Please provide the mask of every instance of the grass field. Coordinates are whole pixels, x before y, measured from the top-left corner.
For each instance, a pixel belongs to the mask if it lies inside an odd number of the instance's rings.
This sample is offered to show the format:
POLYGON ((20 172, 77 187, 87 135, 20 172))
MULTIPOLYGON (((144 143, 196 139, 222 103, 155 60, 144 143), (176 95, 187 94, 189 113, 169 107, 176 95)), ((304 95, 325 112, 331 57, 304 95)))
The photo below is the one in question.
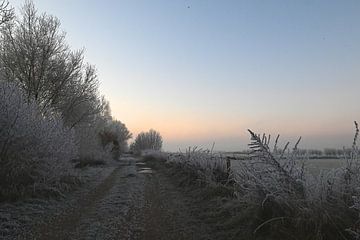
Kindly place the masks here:
MULTIPOLYGON (((344 166, 346 160, 342 158, 334 158, 328 157, 330 158, 322 157, 317 158, 315 157, 311 157, 305 161, 306 166, 305 164, 307 170, 311 173, 315 174, 319 174, 322 171, 326 171, 324 172, 331 170, 344 166)), ((231 160, 231 163, 232 169, 236 170, 236 168, 240 167, 240 165, 239 161, 245 161, 248 157, 246 153, 223 153, 221 154, 225 157, 235 158, 238 160, 231 160)))
POLYGON ((307 168, 310 172, 316 174, 321 172, 319 171, 325 171, 342 167, 344 164, 345 159, 309 159, 307 162, 307 168))
MULTIPOLYGON (((323 158, 325 159, 312 159, 306 160, 306 168, 310 173, 314 174, 318 174, 322 171, 328 171, 334 169, 339 168, 343 166, 345 160, 343 159, 335 159, 331 158, 327 159, 323 158)), ((245 160, 232 160, 231 163, 232 169, 236 170, 240 165, 239 161, 247 161, 245 160)))

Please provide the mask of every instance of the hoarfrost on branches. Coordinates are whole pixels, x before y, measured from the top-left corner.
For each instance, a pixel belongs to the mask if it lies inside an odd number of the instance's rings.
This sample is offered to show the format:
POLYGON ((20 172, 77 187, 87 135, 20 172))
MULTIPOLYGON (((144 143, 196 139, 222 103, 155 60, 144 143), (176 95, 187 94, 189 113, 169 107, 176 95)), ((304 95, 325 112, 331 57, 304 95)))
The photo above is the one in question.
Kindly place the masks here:
POLYGON ((28 101, 24 96, 24 92, 19 89, 15 84, 1 81, 0 86, 0 163, 0 172, 2 195, 6 191, 19 191, 19 188, 25 188, 29 186, 36 188, 36 185, 49 185, 58 181, 61 176, 64 175, 69 167, 69 161, 77 156, 77 149, 74 136, 74 131, 64 126, 61 117, 55 114, 45 115, 41 113, 37 104, 33 101, 28 101))

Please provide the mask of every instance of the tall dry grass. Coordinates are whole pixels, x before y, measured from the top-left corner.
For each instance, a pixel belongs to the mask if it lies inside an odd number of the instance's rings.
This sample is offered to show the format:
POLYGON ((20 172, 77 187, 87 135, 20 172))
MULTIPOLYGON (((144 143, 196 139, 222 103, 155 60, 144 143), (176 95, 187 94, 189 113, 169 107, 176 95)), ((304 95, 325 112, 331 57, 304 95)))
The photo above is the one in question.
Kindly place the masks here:
POLYGON ((282 148, 277 146, 279 135, 272 144, 269 136, 256 134, 249 129, 251 139, 249 159, 245 161, 240 161, 240 166, 234 171, 228 171, 226 158, 219 154, 215 154, 210 150, 205 150, 194 148, 189 148, 183 153, 169 155, 167 162, 191 174, 196 181, 189 181, 188 185, 200 181, 202 188, 216 184, 230 186, 233 194, 227 195, 231 204, 226 204, 226 209, 233 209, 234 213, 228 214, 228 222, 232 222, 231 228, 238 228, 238 231, 233 231, 233 237, 247 236, 242 239, 311 239, 315 240, 334 239, 360 239, 360 220, 359 216, 360 206, 360 166, 359 151, 357 145, 359 129, 355 121, 355 134, 350 157, 343 156, 342 167, 328 171, 321 171, 319 175, 314 176, 307 169, 306 157, 299 153, 298 147, 301 137, 291 149, 289 142, 282 148))

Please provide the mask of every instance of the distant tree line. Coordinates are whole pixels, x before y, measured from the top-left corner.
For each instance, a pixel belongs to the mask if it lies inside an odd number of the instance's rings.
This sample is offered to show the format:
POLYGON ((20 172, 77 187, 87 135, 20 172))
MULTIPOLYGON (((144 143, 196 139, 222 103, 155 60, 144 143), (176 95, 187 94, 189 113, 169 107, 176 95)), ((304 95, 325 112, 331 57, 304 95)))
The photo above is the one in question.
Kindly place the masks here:
POLYGON ((337 148, 326 148, 322 150, 314 149, 298 149, 297 151, 298 155, 306 155, 310 157, 342 157, 347 156, 345 157, 350 157, 352 150, 351 148, 335 149, 337 148))

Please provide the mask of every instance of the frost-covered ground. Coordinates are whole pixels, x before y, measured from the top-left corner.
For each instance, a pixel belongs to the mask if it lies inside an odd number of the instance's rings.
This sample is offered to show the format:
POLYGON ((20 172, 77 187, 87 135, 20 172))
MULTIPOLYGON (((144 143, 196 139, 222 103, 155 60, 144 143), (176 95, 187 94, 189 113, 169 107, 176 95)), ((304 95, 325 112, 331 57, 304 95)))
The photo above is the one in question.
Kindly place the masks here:
POLYGON ((8 203, 0 204, 0 239, 14 239, 21 234, 27 232, 31 232, 34 225, 50 221, 50 219, 77 204, 82 197, 85 196, 110 174, 115 168, 115 166, 109 166, 102 168, 88 168, 81 170, 79 175, 84 183, 76 190, 60 199, 30 199, 13 203, 8 203))
POLYGON ((129 239, 211 239, 207 225, 193 217, 190 210, 191 201, 173 185, 167 176, 161 172, 153 171, 134 157, 128 157, 118 164, 100 168, 89 168, 87 174, 89 181, 78 190, 59 200, 53 200, 49 201, 36 199, 14 204, 4 204, 0 206, 1 239, 129 239))
MULTIPOLYGON (((312 159, 306 160, 306 166, 309 172, 315 175, 317 175, 322 171, 328 172, 327 171, 342 167, 344 165, 345 159, 340 159, 322 158, 320 159, 312 159)), ((240 168, 241 166, 239 160, 235 160, 231 162, 232 169, 237 172, 237 168, 240 168)), ((244 161, 245 160, 240 160, 240 161, 244 161)))

